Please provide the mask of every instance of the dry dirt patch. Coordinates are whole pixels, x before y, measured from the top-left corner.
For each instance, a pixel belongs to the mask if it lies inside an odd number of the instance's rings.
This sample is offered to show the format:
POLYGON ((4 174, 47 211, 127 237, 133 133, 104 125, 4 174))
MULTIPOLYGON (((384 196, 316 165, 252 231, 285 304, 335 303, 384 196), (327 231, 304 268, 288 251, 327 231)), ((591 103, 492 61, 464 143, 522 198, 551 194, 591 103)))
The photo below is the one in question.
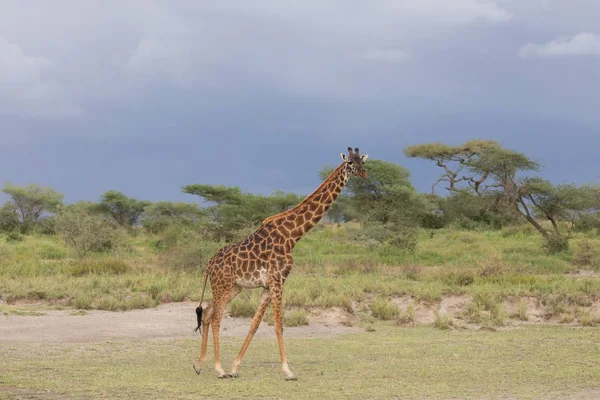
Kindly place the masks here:
MULTIPOLYGON (((36 343, 84 343, 117 340, 133 340, 137 339, 160 340, 195 337, 200 335, 192 332, 196 325, 195 307, 197 303, 169 303, 155 308, 117 312, 91 310, 84 315, 70 315, 74 310, 53 310, 45 311, 46 315, 36 316, 4 315, 0 316, 0 341, 5 342, 36 343)), ((285 328, 285 337, 321 338, 357 331, 358 329, 342 325, 340 317, 321 318, 314 314, 309 326, 285 328)), ((221 336, 245 337, 249 331, 250 319, 244 318, 231 318, 225 315, 221 327, 221 336)), ((263 322, 256 334, 256 338, 275 337, 274 328, 263 322)))

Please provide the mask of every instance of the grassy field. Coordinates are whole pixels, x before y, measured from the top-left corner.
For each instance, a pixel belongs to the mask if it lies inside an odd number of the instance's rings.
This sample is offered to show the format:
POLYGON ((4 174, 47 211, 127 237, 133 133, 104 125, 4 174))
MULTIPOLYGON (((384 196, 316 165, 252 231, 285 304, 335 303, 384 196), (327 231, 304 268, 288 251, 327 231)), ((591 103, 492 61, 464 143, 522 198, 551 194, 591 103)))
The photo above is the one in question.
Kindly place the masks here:
MULTIPOLYGON (((329 225, 313 231, 299 243, 294 253, 296 265, 285 286, 284 301, 287 307, 341 307, 350 310, 355 301, 368 305, 374 300, 386 301, 393 297, 410 296, 416 301, 437 304, 446 296, 457 295, 473 298, 474 306, 488 311, 508 297, 535 297, 545 306, 547 315, 568 322, 583 320, 584 325, 599 323, 588 312, 600 295, 599 260, 600 239, 595 235, 575 234, 570 252, 548 255, 541 247, 541 237, 524 229, 482 232, 447 230, 421 231, 416 250, 411 252, 357 238, 356 227, 329 225), (572 274, 583 268, 587 274, 572 274)), ((153 307, 161 303, 198 299, 201 291, 201 268, 174 268, 170 260, 153 245, 157 238, 139 234, 132 238, 129 248, 113 255, 97 255, 87 260, 77 260, 57 238, 48 236, 26 237, 23 242, 11 243, 0 239, 0 295, 7 303, 35 301, 80 309, 118 310, 153 307)), ((244 315, 251 315, 260 293, 254 292, 234 301, 231 307, 244 315)))
MULTIPOLYGON (((420 231, 414 253, 360 238, 354 226, 326 226, 313 230, 295 249, 296 265, 285 286, 286 326, 306 325, 311 310, 340 307, 353 315, 352 324, 362 329, 360 333, 320 339, 286 338, 286 344, 293 372, 301 379, 297 382, 282 381, 275 339, 255 339, 240 370, 242 379, 218 381, 209 361, 200 377, 190 367, 198 353, 199 338, 186 340, 116 341, 82 344, 0 343, 0 398, 222 398, 551 398, 590 399, 600 397, 600 339, 598 306, 600 298, 600 239, 595 235, 574 234, 570 251, 548 256, 543 249, 541 238, 525 229, 482 232, 448 230, 420 231), (464 302, 452 315, 445 307, 454 301, 464 302), (429 321, 420 322, 426 310, 429 321)), ((0 313, 9 317, 38 318, 48 310, 66 308, 76 315, 92 308, 111 311, 153 307, 159 304, 200 298, 202 267, 178 268, 173 260, 207 256, 214 244, 202 244, 200 248, 169 253, 159 250, 156 236, 138 235, 130 238, 130 246, 120 251, 79 260, 57 238, 50 236, 29 236, 19 243, 0 239, 0 313)), ((239 296, 228 308, 232 316, 252 316, 260 291, 249 291, 239 296)), ((241 344, 240 337, 222 341, 223 364, 227 369, 241 344)))
MULTIPOLYGON (((600 396, 600 330, 591 328, 553 327, 527 328, 501 332, 463 331, 443 331, 429 327, 401 328, 391 323, 375 323, 373 331, 323 339, 290 338, 286 340, 291 368, 300 379, 296 382, 285 382, 279 368, 277 347, 274 338, 254 339, 241 369, 239 379, 218 380, 209 362, 199 377, 193 372, 191 365, 198 350, 199 340, 113 342, 92 344, 76 344, 28 345, 0 343, 0 387, 43 389, 55 394, 80 398, 152 398, 159 399, 236 398, 294 398, 303 399, 326 398, 357 398, 515 399, 592 399, 600 396)), ((223 366, 229 366, 241 344, 241 339, 228 338, 222 345, 223 366)), ((0 390, 0 398, 18 399, 19 393, 0 390)))

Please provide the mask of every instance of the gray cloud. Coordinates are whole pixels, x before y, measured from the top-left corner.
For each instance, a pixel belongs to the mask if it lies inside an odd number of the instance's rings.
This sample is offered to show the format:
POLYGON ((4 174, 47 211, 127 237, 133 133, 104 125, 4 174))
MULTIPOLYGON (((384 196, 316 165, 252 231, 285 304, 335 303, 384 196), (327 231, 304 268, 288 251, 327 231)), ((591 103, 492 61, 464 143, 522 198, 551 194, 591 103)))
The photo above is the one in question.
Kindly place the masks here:
POLYGON ((571 37, 563 36, 544 44, 529 43, 523 46, 519 51, 519 55, 523 58, 546 57, 592 56, 600 56, 600 36, 592 33, 583 32, 571 37))
POLYGON ((79 115, 79 110, 77 106, 68 102, 63 93, 63 87, 58 81, 48 77, 46 73, 54 67, 52 61, 45 57, 35 56, 27 54, 17 45, 0 36, 0 97, 0 114, 15 114, 27 117, 44 116, 72 116, 79 115))
MULTIPOLYGON (((31 49, 30 60, 38 60, 38 69, 53 67, 54 81, 33 81, 32 86, 5 95, 5 101, 10 102, 21 97, 43 97, 51 107, 45 111, 74 116, 91 103, 135 101, 149 89, 159 87, 211 90, 211 96, 221 96, 233 87, 248 86, 267 88, 292 95, 341 99, 373 95, 390 84, 380 77, 393 78, 393 72, 376 70, 381 62, 406 62, 410 41, 428 32, 439 33, 478 21, 506 22, 512 15, 494 3, 475 0, 452 0, 441 2, 432 0, 378 1, 365 5, 311 0, 295 4, 264 0, 250 2, 226 1, 216 3, 140 1, 109 1, 98 4, 64 0, 54 4, 45 3, 34 9, 18 1, 7 1, 0 16, 0 35, 6 35, 11 45, 31 49), (380 61, 369 65, 362 64, 355 54, 362 54, 362 61, 380 61), (36 26, 32 31, 22 28, 36 26), (379 79, 367 79, 375 74, 379 79)), ((45 110, 39 105, 31 109, 45 110)))
MULTIPOLYGON (((600 125, 596 99, 600 86, 600 57, 557 57, 552 61, 516 57, 518 49, 530 42, 529 53, 543 53, 550 41, 567 33, 597 32, 600 2, 587 0, 404 0, 283 2, 272 0, 201 2, 196 1, 110 0, 99 2, 64 0, 37 3, 34 8, 20 0, 4 0, 0 17, 0 145, 0 171, 13 171, 20 164, 14 183, 48 183, 75 197, 97 199, 96 192, 111 188, 131 188, 131 194, 151 198, 173 198, 181 185, 194 182, 221 183, 269 192, 270 187, 309 192, 318 179, 315 172, 290 161, 300 152, 315 168, 338 161, 339 151, 357 144, 372 156, 411 166, 417 185, 430 185, 422 163, 402 158, 401 149, 404 145, 438 140, 456 143, 476 137, 492 138, 529 154, 557 154, 574 139, 578 147, 597 148, 600 143, 594 138, 600 125)), ((566 172, 552 172, 562 178, 583 158, 570 154, 561 158, 566 172)), ((569 37, 563 46, 571 47, 574 37, 569 37)))

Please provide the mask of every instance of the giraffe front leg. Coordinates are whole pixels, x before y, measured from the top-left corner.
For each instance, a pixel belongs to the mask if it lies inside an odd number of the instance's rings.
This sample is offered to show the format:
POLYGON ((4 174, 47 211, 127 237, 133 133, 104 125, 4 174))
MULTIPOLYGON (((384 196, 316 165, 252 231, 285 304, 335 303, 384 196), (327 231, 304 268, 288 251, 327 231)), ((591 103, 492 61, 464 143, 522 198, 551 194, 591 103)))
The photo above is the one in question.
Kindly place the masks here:
POLYGON ((264 314, 271 300, 271 296, 269 290, 265 288, 265 290, 261 297, 258 308, 252 321, 250 329, 246 339, 238 355, 234 361, 232 366, 232 370, 229 375, 232 377, 238 377, 237 369, 241 363, 245 353, 254 335, 258 329, 262 320, 264 314))
POLYGON ((277 337, 281 360, 281 366, 282 370, 286 375, 286 380, 298 380, 289 368, 285 352, 283 338, 282 311, 282 288, 281 286, 277 288, 272 288, 272 294, 271 298, 273 311, 274 325, 277 337))

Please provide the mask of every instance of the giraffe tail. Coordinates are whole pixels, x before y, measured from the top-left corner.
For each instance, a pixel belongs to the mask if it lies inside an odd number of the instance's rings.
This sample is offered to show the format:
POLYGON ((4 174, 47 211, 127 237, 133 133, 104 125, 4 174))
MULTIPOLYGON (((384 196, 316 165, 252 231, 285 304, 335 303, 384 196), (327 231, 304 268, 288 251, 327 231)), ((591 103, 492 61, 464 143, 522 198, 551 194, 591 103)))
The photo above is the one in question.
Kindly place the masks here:
POLYGON ((197 326, 194 330, 194 332, 198 331, 201 335, 202 334, 201 330, 200 330, 202 322, 202 312, 203 314, 202 304, 206 287, 208 276, 208 271, 205 271, 204 277, 203 288, 200 302, 198 306, 195 311, 196 312, 197 320, 197 326))
POLYGON ((194 332, 199 331, 201 335, 200 327, 201 329, 202 318, 202 314, 203 310, 201 306, 198 306, 195 311, 196 311, 197 319, 197 326, 194 330, 194 332))

